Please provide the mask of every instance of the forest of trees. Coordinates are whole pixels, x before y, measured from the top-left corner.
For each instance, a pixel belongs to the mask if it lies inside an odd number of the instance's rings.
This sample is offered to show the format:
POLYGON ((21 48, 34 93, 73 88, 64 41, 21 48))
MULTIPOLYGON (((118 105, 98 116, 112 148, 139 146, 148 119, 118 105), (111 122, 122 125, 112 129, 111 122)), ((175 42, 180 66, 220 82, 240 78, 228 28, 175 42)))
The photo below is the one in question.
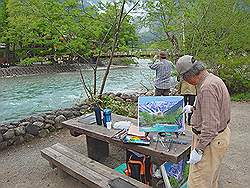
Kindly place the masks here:
POLYGON ((155 40, 148 44, 147 47, 152 48, 158 48, 163 47, 170 50, 175 56, 175 60, 179 55, 186 54, 191 54, 207 63, 209 67, 225 81, 231 92, 246 92, 250 90, 250 77, 249 68, 250 62, 249 58, 250 36, 250 18, 249 14, 250 10, 250 2, 247 0, 182 0, 176 1, 162 0, 156 1, 152 0, 148 0, 143 9, 147 12, 147 16, 143 18, 145 26, 150 27, 150 32, 154 34, 155 40))
POLYGON ((23 60, 32 56, 40 56, 62 54, 77 54, 84 57, 109 51, 122 51, 131 49, 131 47, 161 49, 167 49, 171 56, 172 60, 176 60, 180 55, 187 54, 191 54, 206 62, 211 70, 220 76, 225 81, 231 92, 237 93, 242 92, 246 92, 250 89, 249 60, 250 33, 249 30, 250 21, 249 16, 250 8, 250 4, 249 0, 144 0, 138 1, 132 0, 108 1, 92 4, 82 0, 2 0, 0 3, 0 43, 5 43, 11 51, 15 51, 19 58, 23 60), (144 29, 153 36, 151 41, 140 43, 146 32, 140 32, 144 29))
MULTIPOLYGON (((0 30, 1 42, 7 43, 11 49, 15 51, 20 59, 24 59, 31 54, 35 54, 39 56, 50 54, 67 54, 73 51, 85 56, 97 53, 104 37, 107 34, 106 40, 103 47, 104 51, 110 50, 113 37, 115 31, 114 27, 117 23, 118 11, 119 6, 115 4, 110 4, 91 6, 84 1, 70 0, 61 1, 53 0, 27 0, 23 1, 19 0, 4 0, 1 5, 1 17, 0 30)), ((131 16, 127 16, 123 22, 121 32, 120 31, 119 49, 126 49, 133 42, 137 42, 135 25, 130 24, 131 16)))

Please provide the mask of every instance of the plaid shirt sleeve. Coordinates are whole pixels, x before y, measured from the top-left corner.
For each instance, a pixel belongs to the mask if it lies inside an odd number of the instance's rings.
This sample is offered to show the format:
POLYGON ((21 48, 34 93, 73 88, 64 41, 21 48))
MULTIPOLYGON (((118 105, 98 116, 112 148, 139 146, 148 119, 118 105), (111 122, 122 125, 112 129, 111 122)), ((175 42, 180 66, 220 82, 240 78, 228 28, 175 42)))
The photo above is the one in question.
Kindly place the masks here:
POLYGON ((202 91, 200 100, 201 110, 202 121, 201 128, 201 133, 199 136, 198 145, 195 147, 204 151, 204 150, 209 143, 217 136, 218 132, 218 128, 220 125, 220 114, 221 116, 218 98, 216 94, 216 91, 210 87, 205 90, 202 91))
POLYGON ((159 67, 160 63, 161 62, 155 62, 149 66, 151 68, 149 69, 155 70, 159 67))

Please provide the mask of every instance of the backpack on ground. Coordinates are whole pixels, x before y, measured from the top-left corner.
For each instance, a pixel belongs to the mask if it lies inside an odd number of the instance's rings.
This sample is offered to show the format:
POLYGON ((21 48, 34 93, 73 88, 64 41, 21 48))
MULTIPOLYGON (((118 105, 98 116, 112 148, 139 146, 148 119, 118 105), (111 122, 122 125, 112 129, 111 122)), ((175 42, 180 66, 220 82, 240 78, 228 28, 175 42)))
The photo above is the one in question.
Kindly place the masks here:
POLYGON ((149 156, 144 155, 131 150, 127 150, 127 154, 126 159, 127 169, 125 170, 125 174, 139 181, 148 185, 151 185, 152 183, 152 166, 151 157, 149 156))

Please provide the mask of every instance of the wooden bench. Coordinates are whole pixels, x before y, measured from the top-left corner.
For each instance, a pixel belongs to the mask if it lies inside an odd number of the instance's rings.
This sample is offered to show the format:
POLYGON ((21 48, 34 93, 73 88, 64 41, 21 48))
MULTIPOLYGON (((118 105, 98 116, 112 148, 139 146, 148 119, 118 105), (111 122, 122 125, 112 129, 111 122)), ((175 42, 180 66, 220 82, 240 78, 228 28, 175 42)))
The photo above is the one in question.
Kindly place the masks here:
POLYGON ((86 185, 92 188, 111 188, 111 182, 116 184, 120 182, 129 185, 124 187, 146 188, 150 187, 136 180, 125 175, 121 174, 110 168, 79 153, 67 147, 58 143, 50 147, 41 150, 41 156, 48 160, 52 168, 56 167, 64 171, 70 175, 77 179, 86 185))

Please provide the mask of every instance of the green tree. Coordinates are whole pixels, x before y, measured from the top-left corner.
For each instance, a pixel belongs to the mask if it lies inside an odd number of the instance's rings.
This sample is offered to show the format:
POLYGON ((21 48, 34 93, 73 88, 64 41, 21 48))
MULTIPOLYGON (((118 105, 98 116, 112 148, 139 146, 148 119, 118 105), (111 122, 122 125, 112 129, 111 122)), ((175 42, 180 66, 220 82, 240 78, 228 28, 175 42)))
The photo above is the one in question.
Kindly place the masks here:
POLYGON ((230 90, 235 92, 240 91, 246 91, 249 87, 249 67, 249 60, 243 62, 244 56, 249 57, 249 40, 250 36, 249 29, 250 22, 249 15, 249 2, 245 0, 201 0, 197 1, 193 0, 189 1, 185 0, 176 1, 176 0, 160 0, 156 1, 147 1, 145 8, 147 11, 147 15, 144 19, 150 27, 151 31, 162 37, 157 41, 159 46, 165 39, 167 41, 165 45, 169 45, 169 51, 173 53, 174 59, 177 59, 180 54, 191 54, 207 62, 209 66, 215 73, 220 75, 224 79, 230 90), (230 72, 233 78, 238 78, 237 73, 238 69, 242 70, 241 75, 241 79, 234 81, 228 77, 226 73, 230 72))
MULTIPOLYGON (((93 88, 87 86, 83 75, 81 75, 85 91, 90 96, 97 94, 97 89, 96 76, 97 66, 101 53, 111 51, 112 56, 117 49, 125 50, 133 43, 137 40, 135 27, 131 22, 132 17, 127 14, 131 11, 129 10, 126 12, 124 8, 127 1, 109 2, 105 4, 101 3, 93 6, 87 5, 83 1, 73 0, 67 0, 63 1, 57 0, 9 0, 6 5, 7 19, 7 31, 5 37, 17 52, 20 58, 24 59, 28 57, 50 55, 53 57, 60 56, 63 54, 67 54, 78 57, 93 68, 93 88), (98 55, 96 63, 92 65, 86 57, 98 55)), ((107 69, 101 84, 99 95, 103 92, 113 57, 111 57, 108 64, 107 69)), ((131 1, 133 9, 137 5, 139 1, 135 2, 131 1)))
POLYGON ((3 39, 2 37, 4 36, 4 32, 6 28, 7 24, 7 19, 6 21, 7 17, 6 8, 6 3, 5 1, 1 1, 0 4, 0 41, 4 40, 3 39))

